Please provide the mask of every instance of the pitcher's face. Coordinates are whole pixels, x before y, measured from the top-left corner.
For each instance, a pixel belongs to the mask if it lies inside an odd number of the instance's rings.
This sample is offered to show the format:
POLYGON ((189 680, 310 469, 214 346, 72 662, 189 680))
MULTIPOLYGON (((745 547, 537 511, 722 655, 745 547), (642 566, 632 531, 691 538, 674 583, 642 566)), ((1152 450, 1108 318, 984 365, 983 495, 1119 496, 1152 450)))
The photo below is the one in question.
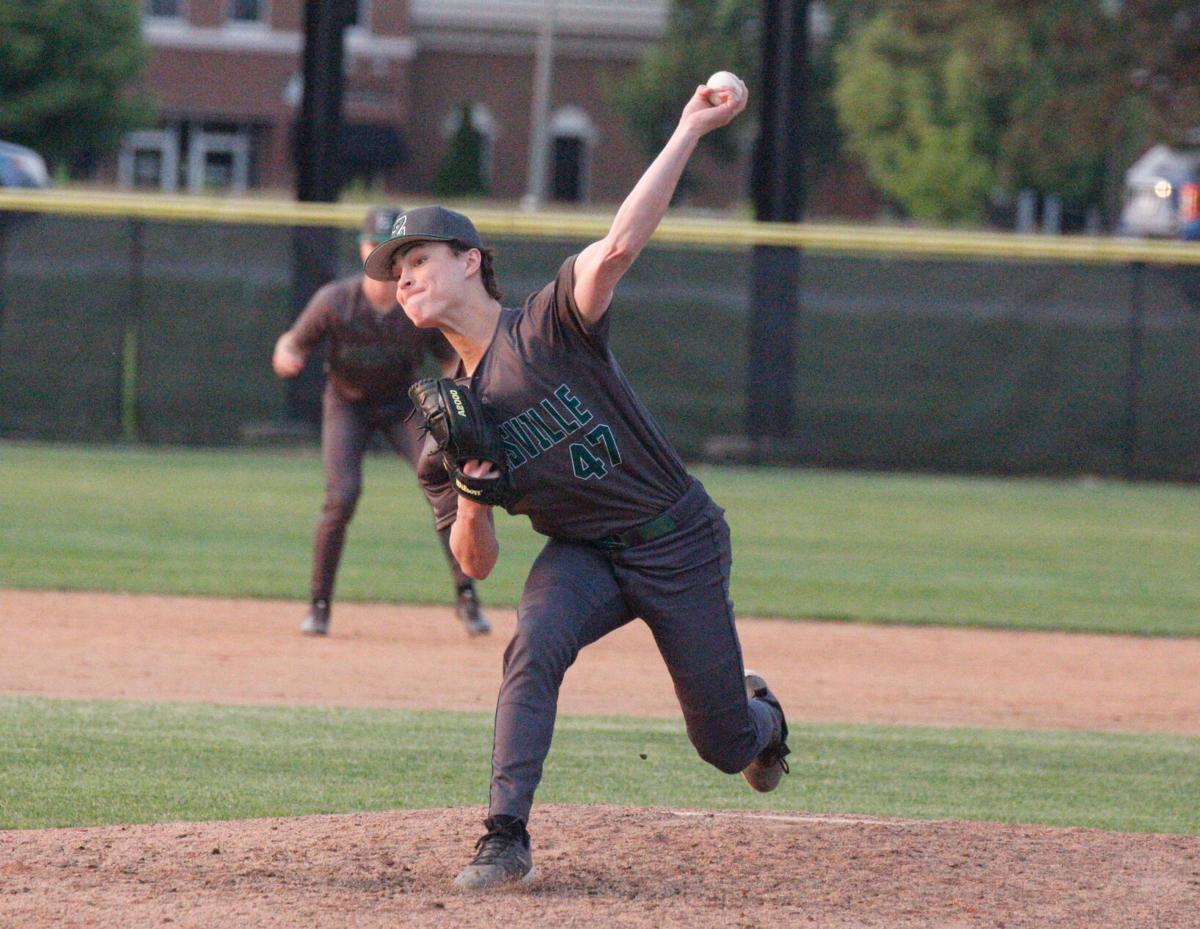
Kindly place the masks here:
POLYGON ((396 298, 412 322, 419 327, 436 326, 445 319, 448 310, 465 301, 467 282, 477 251, 472 249, 458 255, 446 242, 420 242, 398 253, 393 260, 392 270, 396 283, 396 298))

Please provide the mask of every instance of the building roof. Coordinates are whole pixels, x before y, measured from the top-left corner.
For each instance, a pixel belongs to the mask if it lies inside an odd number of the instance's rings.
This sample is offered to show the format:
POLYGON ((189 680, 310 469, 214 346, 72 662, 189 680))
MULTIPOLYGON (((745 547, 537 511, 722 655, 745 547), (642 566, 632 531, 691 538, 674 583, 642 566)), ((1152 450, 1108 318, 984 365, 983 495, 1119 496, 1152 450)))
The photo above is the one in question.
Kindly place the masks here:
POLYGON ((410 18, 415 27, 479 29, 500 29, 508 31, 536 32, 549 15, 553 16, 557 30, 565 34, 602 36, 625 35, 654 39, 661 37, 666 28, 669 5, 668 0, 410 0, 410 18))
POLYGON ((1134 162, 1126 172, 1126 183, 1132 185, 1151 185, 1159 180, 1178 182, 1200 171, 1200 151, 1181 151, 1164 144, 1158 144, 1153 146, 1134 162))
POLYGON ((640 58, 649 46, 661 39, 666 30, 669 8, 668 0, 410 0, 410 23, 414 37, 423 48, 457 52, 499 54, 528 54, 547 20, 552 17, 555 45, 560 53, 599 58, 640 58))

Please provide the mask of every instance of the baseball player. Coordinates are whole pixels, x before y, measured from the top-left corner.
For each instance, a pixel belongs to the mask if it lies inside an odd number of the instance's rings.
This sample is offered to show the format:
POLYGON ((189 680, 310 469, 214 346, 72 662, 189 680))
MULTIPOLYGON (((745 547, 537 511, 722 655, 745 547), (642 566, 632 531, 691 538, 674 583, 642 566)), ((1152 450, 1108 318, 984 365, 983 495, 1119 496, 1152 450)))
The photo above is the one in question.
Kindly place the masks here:
MULTIPOLYGON (((504 471, 465 452, 452 483, 444 456, 426 454, 418 469, 440 527, 451 526, 451 547, 468 575, 486 578, 500 555, 489 501, 499 501, 510 514, 524 514, 548 541, 531 568, 519 606, 516 633, 506 649, 496 712, 489 813, 473 859, 454 880, 461 889, 481 889, 531 879, 534 869, 527 823, 552 736, 560 683, 580 649, 639 616, 648 624, 673 680, 689 737, 701 758, 727 773, 742 772, 757 791, 772 790, 786 771, 787 729, 781 704, 760 676, 745 672, 729 594, 731 536, 721 510, 692 476, 632 390, 608 348, 613 290, 663 218, 685 165, 701 136, 730 122, 745 106, 745 94, 710 94, 702 85, 686 105, 673 135, 621 205, 606 236, 565 260, 551 281, 518 309, 503 308, 490 254, 467 216, 439 207, 418 208, 399 218, 391 237, 368 256, 364 272, 374 280, 395 280, 398 300, 417 327, 441 330, 462 357, 456 387, 469 390, 492 418, 504 446, 504 471)), ((450 419, 470 413, 461 403, 450 419)))
MULTIPOLYGON (((322 339, 328 339, 327 381, 323 396, 321 440, 325 482, 324 505, 316 528, 311 584, 311 605, 300 628, 304 634, 328 635, 335 578, 346 533, 362 489, 363 458, 371 437, 378 431, 415 469, 422 442, 407 391, 426 355, 431 354, 445 371, 452 372, 458 361, 453 349, 437 331, 416 328, 396 304, 394 287, 357 274, 330 283, 317 291, 292 326, 277 339, 272 360, 274 371, 283 378, 298 375, 309 355, 322 339)), ((448 527, 438 530, 456 588, 456 614, 471 636, 490 632, 473 583, 450 553, 448 527)), ((365 258, 376 245, 388 238, 399 211, 389 208, 374 208, 367 213, 359 240, 360 257, 365 258)))

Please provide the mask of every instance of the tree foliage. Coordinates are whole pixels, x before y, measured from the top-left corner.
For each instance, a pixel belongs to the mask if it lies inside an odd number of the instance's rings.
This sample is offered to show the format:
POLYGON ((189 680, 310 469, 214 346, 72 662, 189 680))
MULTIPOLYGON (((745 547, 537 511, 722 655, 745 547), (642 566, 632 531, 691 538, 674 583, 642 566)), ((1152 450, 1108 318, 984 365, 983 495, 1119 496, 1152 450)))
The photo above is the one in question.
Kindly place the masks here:
POLYGON ((838 50, 835 98, 838 118, 847 135, 849 149, 863 159, 875 184, 912 216, 940 220, 978 219, 990 198, 1028 188, 1060 196, 1068 207, 1116 206, 1123 170, 1139 149, 1164 134, 1168 122, 1184 132, 1200 115, 1200 10, 1195 2, 1176 0, 932 0, 919 4, 901 0, 887 0, 838 50))
POLYGON ((1146 104, 1149 130, 1157 137, 1168 142, 1197 144, 1200 133, 1200 4, 1193 0, 1122 0, 1119 16, 1120 33, 1123 39, 1122 63, 1127 80, 1126 91, 1146 104))
POLYGON ((458 128, 452 138, 446 155, 440 165, 433 187, 434 195, 448 197, 479 196, 487 194, 487 186, 483 169, 483 136, 475 126, 470 103, 464 102, 461 106, 458 128))
POLYGON ((862 159, 872 180, 886 195, 916 217, 937 220, 978 219, 990 193, 1000 182, 1004 170, 999 158, 999 128, 1008 125, 1033 53, 1017 22, 992 3, 963 4, 950 0, 931 0, 923 5, 896 3, 885 6, 838 50, 834 100, 849 150, 862 159))
MULTIPOLYGON (((676 123, 681 108, 695 86, 716 70, 731 70, 743 77, 751 89, 748 114, 730 127, 707 136, 701 143, 719 159, 728 161, 737 154, 737 135, 754 130, 754 115, 763 97, 757 91, 762 78, 761 52, 763 0, 673 0, 665 38, 632 75, 617 83, 611 100, 623 115, 646 158, 652 158, 665 142, 676 123)), ((810 42, 808 97, 806 104, 806 169, 812 181, 824 171, 836 169, 841 153, 841 137, 831 102, 834 69, 831 48, 888 0, 826 0, 831 42, 810 42)), ((693 183, 689 174, 680 185, 686 189, 693 183)))
POLYGON ((1113 200, 1125 159, 1122 154, 1137 116, 1125 99, 1119 64, 1120 44, 1117 20, 1099 11, 1092 0, 1059 0, 1053 3, 1026 3, 1022 18, 1031 57, 1021 76, 1021 83, 1007 125, 998 126, 998 157, 1005 189, 1031 188, 1060 195, 1066 204, 1083 207, 1113 200))
POLYGON ((140 6, 133 0, 4 0, 0 5, 0 138, 34 147, 53 164, 76 169, 102 152, 115 148, 124 132, 146 122, 151 110, 139 90, 139 79, 148 54, 141 35, 140 6))
MULTIPOLYGON (((614 87, 613 101, 628 123, 635 139, 648 158, 656 155, 673 131, 683 107, 695 88, 716 70, 730 70, 746 79, 753 99, 753 75, 757 74, 758 48, 759 0, 676 0, 672 3, 666 34, 661 44, 644 59, 638 69, 614 87)), ((719 157, 728 159, 737 151, 731 127, 708 135, 703 142, 719 157)))
MULTIPOLYGON (((828 25, 828 40, 812 43, 806 125, 809 179, 852 156, 865 163, 870 179, 890 201, 910 216, 940 221, 978 220, 992 202, 1027 188, 1060 196, 1069 209, 1117 205, 1123 172, 1137 154, 1154 141, 1196 144, 1200 136, 1200 4, 1195 0, 826 0, 812 3, 828 25)), ((664 41, 616 91, 615 100, 648 158, 658 151, 674 125, 682 102, 697 82, 719 67, 739 71, 753 88, 760 73, 760 28, 763 0, 674 0, 664 41)), ((728 131, 714 138, 719 154, 734 151, 728 131)))

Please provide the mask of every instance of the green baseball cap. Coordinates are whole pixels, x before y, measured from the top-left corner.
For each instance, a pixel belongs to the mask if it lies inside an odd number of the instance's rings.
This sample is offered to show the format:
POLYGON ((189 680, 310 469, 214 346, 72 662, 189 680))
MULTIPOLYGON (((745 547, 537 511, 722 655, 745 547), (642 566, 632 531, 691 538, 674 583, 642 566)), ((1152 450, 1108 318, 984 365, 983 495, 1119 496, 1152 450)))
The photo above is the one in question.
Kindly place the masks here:
POLYGON ((385 242, 391 237, 391 231, 397 220, 403 212, 400 208, 392 207, 374 207, 369 210, 365 216, 359 237, 359 242, 378 244, 385 242))

